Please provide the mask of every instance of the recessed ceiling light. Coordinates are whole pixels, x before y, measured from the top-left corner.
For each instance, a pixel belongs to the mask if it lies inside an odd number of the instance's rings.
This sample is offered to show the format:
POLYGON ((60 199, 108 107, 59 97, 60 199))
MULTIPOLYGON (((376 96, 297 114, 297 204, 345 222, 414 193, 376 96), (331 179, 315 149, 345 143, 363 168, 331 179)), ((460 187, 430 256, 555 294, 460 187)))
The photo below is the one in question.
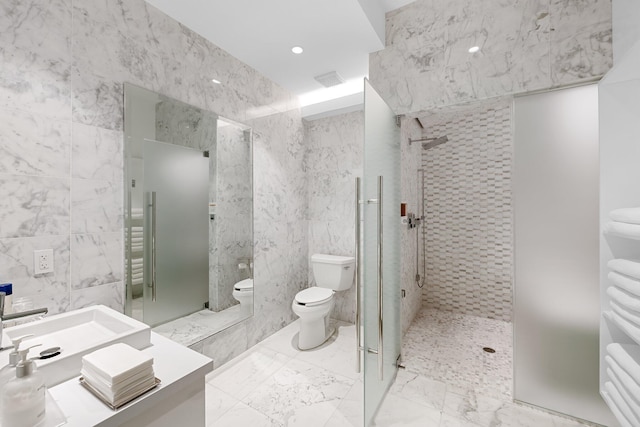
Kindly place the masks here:
POLYGON ((303 48, 299 46, 295 46, 290 50, 295 54, 301 54, 303 52, 303 48))
POLYGON ((475 53, 479 51, 480 49, 480 47, 478 46, 474 46, 468 49, 469 54, 470 53, 475 53))
POLYGON ((215 84, 221 84, 221 83, 220 81, 216 79, 212 79, 211 82, 215 84))

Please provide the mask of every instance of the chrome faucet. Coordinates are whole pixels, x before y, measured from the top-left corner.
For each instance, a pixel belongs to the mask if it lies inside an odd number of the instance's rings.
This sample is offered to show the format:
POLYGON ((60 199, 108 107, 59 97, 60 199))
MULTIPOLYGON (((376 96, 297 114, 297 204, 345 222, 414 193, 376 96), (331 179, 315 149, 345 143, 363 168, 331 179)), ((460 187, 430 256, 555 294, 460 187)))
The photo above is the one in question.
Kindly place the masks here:
POLYGON ((5 300, 6 292, 0 292, 0 350, 4 349, 2 348, 3 321, 9 321, 31 316, 38 315, 45 315, 49 312, 47 308, 41 308, 30 310, 25 311, 17 313, 5 314, 4 312, 5 300))

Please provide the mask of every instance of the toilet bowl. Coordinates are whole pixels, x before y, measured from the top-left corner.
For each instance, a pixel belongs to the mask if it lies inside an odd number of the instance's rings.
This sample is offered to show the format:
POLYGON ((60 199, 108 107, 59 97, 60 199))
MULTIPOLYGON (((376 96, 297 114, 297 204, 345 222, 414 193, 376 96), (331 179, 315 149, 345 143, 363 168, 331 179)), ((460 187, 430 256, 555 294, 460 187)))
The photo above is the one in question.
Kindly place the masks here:
POLYGON ((249 278, 238 282, 234 285, 234 289, 231 295, 240 303, 240 313, 244 315, 251 315, 253 308, 253 279, 249 278))
POLYGON ((303 290, 297 293, 292 304, 292 309, 295 314, 300 317, 300 328, 298 346, 300 350, 306 350, 314 348, 322 344, 331 337, 334 331, 329 324, 329 315, 335 304, 334 296, 335 292, 349 289, 352 285, 354 275, 355 259, 350 257, 320 254, 314 254, 311 260, 316 285, 303 290))

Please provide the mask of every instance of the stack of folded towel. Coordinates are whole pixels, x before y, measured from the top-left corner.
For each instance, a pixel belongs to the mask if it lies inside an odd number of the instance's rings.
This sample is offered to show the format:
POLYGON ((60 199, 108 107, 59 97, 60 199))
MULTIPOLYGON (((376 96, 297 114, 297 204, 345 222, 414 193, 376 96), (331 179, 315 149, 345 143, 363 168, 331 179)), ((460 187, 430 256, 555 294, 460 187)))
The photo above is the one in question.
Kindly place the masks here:
POLYGON ((640 392, 640 365, 635 361, 640 359, 640 347, 633 345, 629 345, 614 343, 607 346, 607 355, 604 357, 607 364, 607 374, 610 381, 605 382, 605 389, 607 397, 615 404, 617 410, 624 416, 623 420, 628 421, 628 425, 635 426, 640 425, 640 402, 637 400, 640 392))
POLYGON ((98 350, 83 357, 81 373, 86 383, 104 398, 108 402, 115 407, 119 406, 131 400, 153 387, 156 382, 153 367, 153 357, 146 354, 124 343, 119 343, 98 350))
POLYGON ((607 294, 611 298, 610 305, 613 311, 608 315, 634 339, 640 340, 640 262, 631 260, 621 259, 613 259, 606 264, 610 270, 608 277, 609 281, 614 285, 607 288, 607 294))
POLYGON ((606 224, 604 230, 606 233, 628 238, 640 240, 640 207, 636 208, 632 208, 618 209, 610 212, 611 221, 606 224))

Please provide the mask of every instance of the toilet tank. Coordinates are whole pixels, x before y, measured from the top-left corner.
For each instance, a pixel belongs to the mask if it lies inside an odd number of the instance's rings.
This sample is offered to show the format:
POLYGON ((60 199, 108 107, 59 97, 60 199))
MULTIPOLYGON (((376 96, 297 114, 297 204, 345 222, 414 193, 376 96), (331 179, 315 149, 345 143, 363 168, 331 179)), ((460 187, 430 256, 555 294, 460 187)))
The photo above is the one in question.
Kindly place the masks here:
POLYGON ((311 258, 313 272, 316 284, 319 287, 331 289, 337 291, 347 290, 352 286, 355 272, 355 258, 351 257, 321 254, 314 254, 311 258))

